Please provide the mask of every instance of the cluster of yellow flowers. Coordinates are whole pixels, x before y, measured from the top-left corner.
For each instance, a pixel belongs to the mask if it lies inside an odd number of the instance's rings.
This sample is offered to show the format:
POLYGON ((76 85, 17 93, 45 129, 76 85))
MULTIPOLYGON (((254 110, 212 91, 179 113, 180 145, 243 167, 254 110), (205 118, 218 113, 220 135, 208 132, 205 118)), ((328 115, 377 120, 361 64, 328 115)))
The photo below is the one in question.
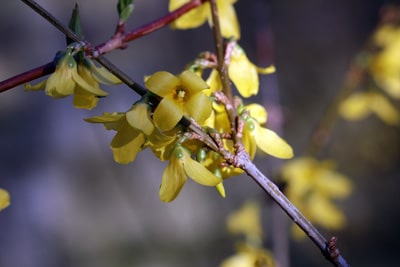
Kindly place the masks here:
POLYGON ((340 105, 339 110, 340 114, 345 118, 353 121, 362 119, 373 113, 384 122, 389 125, 398 125, 400 122, 400 114, 397 108, 389 99, 400 100, 400 62, 398 59, 400 55, 400 26, 396 24, 382 24, 374 33, 371 40, 373 48, 371 52, 363 53, 358 56, 364 57, 363 63, 363 67, 366 73, 372 77, 373 83, 367 86, 364 91, 353 93, 340 105))
MULTIPOLYGON (((152 150, 156 157, 163 161, 170 161, 162 176, 162 181, 160 189, 160 200, 168 202, 174 200, 189 177, 200 184, 208 186, 216 186, 221 195, 226 196, 221 180, 241 173, 239 169, 226 165, 224 159, 217 153, 208 149, 202 142, 189 138, 186 134, 186 129, 178 123, 185 116, 191 118, 206 130, 216 132, 220 134, 230 133, 230 125, 226 109, 218 103, 212 101, 213 90, 220 91, 221 87, 213 82, 219 79, 216 73, 211 73, 207 83, 197 73, 185 69, 178 77, 166 71, 156 72, 144 82, 149 92, 133 105, 131 109, 123 113, 110 113, 86 119, 86 121, 94 123, 103 123, 107 129, 118 131, 111 142, 111 146, 115 161, 119 163, 126 164, 135 160, 137 153, 148 147, 152 150), (153 109, 149 100, 155 96, 162 97, 158 105, 153 109)), ((260 125, 266 123, 267 113, 263 107, 256 104, 241 107, 240 117, 246 122, 243 131, 243 140, 245 148, 253 159, 257 147, 274 156, 284 158, 290 158, 293 154, 291 147, 274 132, 260 125)), ((224 139, 225 148, 233 152, 233 141, 229 139, 224 139)), ((247 71, 248 61, 247 56, 243 62, 244 66, 243 71, 247 71)))
MULTIPOLYGON (((86 119, 87 122, 104 124, 106 129, 117 131, 110 144, 116 163, 127 164, 134 161, 138 153, 148 147, 162 161, 170 161, 163 173, 159 196, 162 201, 170 202, 175 199, 189 177, 201 185, 215 186, 220 194, 225 198, 225 191, 222 183, 223 179, 242 173, 240 169, 230 166, 222 156, 191 135, 187 128, 179 123, 183 117, 192 120, 196 127, 200 127, 206 132, 220 135, 225 150, 235 153, 230 121, 228 117, 227 108, 216 100, 215 93, 223 90, 219 74, 214 65, 206 82, 202 79, 203 68, 197 71, 190 67, 177 76, 165 71, 156 72, 145 80, 145 85, 149 91, 127 111, 108 113, 86 119)), ((73 95, 73 103, 76 108, 93 109, 100 98, 109 95, 100 88, 100 83, 110 85, 120 83, 119 79, 104 69, 96 66, 90 59, 85 56, 80 45, 68 41, 67 51, 57 53, 55 60, 56 65, 55 72, 47 79, 34 86, 26 84, 26 90, 44 90, 46 94, 54 98, 62 98, 73 95)), ((274 72, 274 67, 259 68, 250 62, 243 50, 236 42, 240 37, 239 25, 233 5, 237 0, 217 0, 222 36, 233 40, 234 46, 228 55, 230 63, 228 67, 229 77, 242 97, 246 98, 257 94, 259 89, 259 81, 258 74, 266 74, 274 72)), ((274 132, 262 126, 267 120, 267 112, 262 106, 255 104, 245 105, 241 104, 234 107, 238 116, 244 123, 242 135, 244 147, 253 160, 257 147, 268 154, 281 158, 291 158, 293 154, 292 148, 274 132)), ((171 27, 178 29, 186 29, 200 26, 207 20, 212 25, 210 3, 206 2, 176 20, 171 27)), ((75 9, 70 22, 71 29, 81 35, 78 13, 75 9)), ((189 0, 171 0, 168 8, 172 11, 189 2, 189 0)), ((6 195, 1 191, 2 196, 1 207, 7 206, 6 195)))
MULTIPOLYGON (((195 72, 188 69, 177 76, 165 71, 159 71, 148 77, 145 82, 148 92, 126 112, 110 113, 86 119, 88 122, 104 124, 105 128, 117 132, 110 144, 116 162, 124 164, 132 162, 140 151, 148 147, 162 161, 170 161, 163 173, 159 196, 162 201, 170 202, 175 199, 184 185, 188 177, 202 185, 209 186, 215 186, 220 194, 224 197, 225 191, 222 183, 223 179, 242 173, 242 171, 226 164, 225 159, 216 152, 209 149, 203 143, 188 136, 186 128, 179 123, 184 116, 193 120, 206 131, 228 136, 232 132, 226 108, 215 100, 214 94, 223 90, 218 72, 213 68, 206 82, 202 79, 202 71, 195 72), (155 107, 151 100, 156 98, 161 99, 155 107)), ((293 154, 292 148, 274 132, 262 126, 267 120, 267 112, 261 105, 251 104, 246 106, 240 105, 237 109, 237 114, 246 123, 243 132, 243 141, 246 151, 254 158, 257 147, 268 154, 282 158, 291 158, 293 154)), ((274 67, 260 69, 250 62, 242 48, 236 44, 230 55, 230 63, 228 67, 229 76, 243 98, 258 94, 259 86, 258 73, 273 73, 274 67)), ((238 39, 240 35, 237 19, 232 4, 236 1, 218 1, 223 36, 238 39)), ((173 27, 180 29, 198 27, 208 19, 210 23, 210 10, 209 3, 205 3, 175 21, 173 27)), ((234 143, 231 138, 223 138, 224 148, 234 153, 234 143)), ((175 9, 189 1, 170 1, 170 11, 175 9)))

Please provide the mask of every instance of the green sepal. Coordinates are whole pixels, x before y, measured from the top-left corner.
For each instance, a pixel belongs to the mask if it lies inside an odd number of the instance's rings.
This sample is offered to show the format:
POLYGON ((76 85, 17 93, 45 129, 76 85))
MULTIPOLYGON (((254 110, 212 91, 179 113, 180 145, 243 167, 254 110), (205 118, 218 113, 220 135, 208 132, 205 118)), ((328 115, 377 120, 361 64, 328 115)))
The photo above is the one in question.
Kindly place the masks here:
MULTIPOLYGON (((68 25, 71 30, 77 35, 81 38, 82 38, 82 30, 80 21, 78 4, 75 4, 75 6, 72 12, 72 14, 68 25)), ((68 45, 69 45, 75 41, 73 40, 68 37, 66 38, 67 44, 68 45)))
POLYGON ((134 0, 118 0, 117 9, 119 16, 119 17, 123 24, 124 23, 128 20, 129 17, 132 13, 134 8, 133 1, 134 0))

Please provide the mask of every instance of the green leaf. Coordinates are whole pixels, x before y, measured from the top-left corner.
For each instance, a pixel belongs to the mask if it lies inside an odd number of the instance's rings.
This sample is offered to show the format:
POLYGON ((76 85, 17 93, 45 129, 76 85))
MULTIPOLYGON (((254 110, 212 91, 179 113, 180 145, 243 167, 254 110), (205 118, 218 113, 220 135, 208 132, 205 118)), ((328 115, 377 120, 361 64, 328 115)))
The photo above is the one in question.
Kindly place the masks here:
MULTIPOLYGON (((72 14, 69 23, 69 28, 76 34, 80 37, 82 37, 82 30, 79 15, 79 9, 77 4, 75 4, 75 6, 72 12, 72 14)), ((74 42, 75 41, 67 37, 66 40, 68 45, 74 42)))
POLYGON ((119 0, 117 5, 117 9, 119 16, 120 20, 124 23, 126 22, 129 17, 132 13, 134 8, 133 1, 134 0, 119 0))

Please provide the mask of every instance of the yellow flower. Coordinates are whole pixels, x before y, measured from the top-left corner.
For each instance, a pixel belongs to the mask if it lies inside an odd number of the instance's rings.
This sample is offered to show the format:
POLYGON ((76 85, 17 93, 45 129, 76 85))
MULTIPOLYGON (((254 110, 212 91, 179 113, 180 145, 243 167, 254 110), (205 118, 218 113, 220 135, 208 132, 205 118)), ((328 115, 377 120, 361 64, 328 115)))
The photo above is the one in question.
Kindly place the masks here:
POLYGON ((208 118, 211 112, 211 103, 209 99, 202 91, 208 88, 208 86, 201 78, 191 71, 185 71, 178 77, 164 71, 154 73, 145 81, 146 87, 153 93, 163 98, 162 99, 154 111, 153 118, 155 125, 163 131, 168 131, 175 127, 185 114, 187 114, 201 124, 208 118))
POLYGON ((250 116, 244 119, 247 121, 243 131, 243 143, 245 147, 251 158, 254 158, 256 151, 257 146, 264 152, 275 157, 286 159, 293 157, 293 150, 290 145, 273 131, 266 128, 260 126, 261 123, 265 123, 267 119, 267 113, 263 107, 257 104, 253 104, 244 108, 250 112, 250 116))
MULTIPOLYGON (((283 180, 288 184, 285 190, 287 196, 293 203, 305 216, 310 222, 318 224, 329 229, 339 229, 343 227, 345 223, 345 215, 333 204, 333 199, 340 199, 345 198, 350 194, 352 186, 350 180, 345 176, 335 171, 333 162, 329 161, 319 162, 312 158, 306 157, 295 159, 285 164, 282 168, 281 172, 283 180)), ((303 233, 299 228, 295 227, 294 230, 295 237, 302 237, 303 233)))
MULTIPOLYGON (((235 10, 233 4, 238 0, 217 0, 217 6, 219 14, 219 20, 221 29, 221 33, 223 37, 228 38, 232 37, 236 39, 240 39, 240 29, 235 10)), ((203 24, 208 20, 209 24, 212 25, 212 19, 209 2, 207 2, 190 11, 186 14, 179 18, 173 22, 172 27, 179 29, 187 29, 199 27, 203 24)), ((170 12, 175 10, 187 3, 191 0, 170 0, 169 5, 169 10, 170 12)))
POLYGON ((266 68, 260 68, 256 66, 251 62, 249 60, 243 49, 238 45, 236 45, 233 50, 230 59, 230 63, 228 67, 228 73, 230 78, 235 85, 239 92, 241 96, 247 98, 253 95, 257 95, 259 90, 259 79, 258 74, 269 74, 275 72, 274 65, 266 68))
POLYGON ((383 121, 389 125, 398 125, 400 120, 400 115, 398 111, 395 106, 391 104, 389 100, 383 95, 379 93, 371 92, 364 92, 362 93, 354 93, 340 104, 339 109, 339 113, 346 119, 352 121, 360 120, 364 118, 373 113, 379 117, 383 121))
POLYGON ((111 147, 115 162, 123 164, 127 164, 135 160, 137 153, 143 149, 147 136, 151 134, 154 130, 154 126, 150 118, 150 109, 147 104, 139 102, 133 105, 133 106, 127 113, 106 113, 102 116, 98 116, 86 119, 84 121, 95 123, 103 123, 106 129, 118 131, 111 142, 111 147))
POLYGON ((379 86, 389 94, 392 98, 400 99, 400 61, 396 59, 400 58, 400 27, 391 25, 386 25, 379 28, 375 34, 373 40, 380 50, 374 54, 371 55, 369 63, 370 63, 370 72, 379 86))
POLYGON ((240 209, 236 210, 234 213, 230 214, 227 220, 228 231, 233 234, 243 234, 246 236, 247 240, 254 244, 261 244, 262 231, 261 218, 261 210, 260 205, 256 202, 252 201, 252 202, 249 201, 243 205, 240 209))
POLYGON ((0 189, 0 211, 6 208, 10 205, 10 198, 9 193, 5 190, 1 188, 0 189))
POLYGON ((98 97, 103 97, 109 95, 99 87, 99 81, 108 84, 115 84, 120 82, 115 76, 101 68, 97 68, 90 60, 83 58, 77 63, 72 54, 72 49, 68 49, 62 56, 58 62, 54 73, 50 75, 48 79, 43 81, 38 84, 33 86, 29 84, 24 85, 26 90, 44 90, 46 94, 54 98, 63 98, 73 94, 74 96, 73 102, 74 106, 78 108, 91 109, 97 105, 98 97))
POLYGON ((270 251, 263 249, 247 246, 247 248, 240 248, 237 254, 231 256, 226 259, 221 263, 220 267, 272 267, 276 266, 272 255, 270 251))
POLYGON ((198 183, 202 185, 209 186, 215 186, 222 181, 208 170, 198 162, 192 159, 190 155, 187 150, 177 143, 175 147, 172 152, 169 163, 163 173, 162 177, 162 181, 159 194, 161 200, 166 202, 170 202, 174 200, 180 192, 186 181, 188 176, 193 180, 198 183))
MULTIPOLYGON (((230 62, 228 66, 228 73, 229 77, 232 81, 241 96, 247 98, 258 94, 259 88, 259 74, 270 74, 275 72, 275 67, 271 66, 264 68, 258 67, 251 62, 250 61, 244 51, 239 45, 235 45, 230 58, 230 62)), ((210 74, 207 80, 207 84, 211 87, 205 91, 206 95, 210 95, 214 92, 222 90, 222 84, 217 70, 213 69, 210 74)))

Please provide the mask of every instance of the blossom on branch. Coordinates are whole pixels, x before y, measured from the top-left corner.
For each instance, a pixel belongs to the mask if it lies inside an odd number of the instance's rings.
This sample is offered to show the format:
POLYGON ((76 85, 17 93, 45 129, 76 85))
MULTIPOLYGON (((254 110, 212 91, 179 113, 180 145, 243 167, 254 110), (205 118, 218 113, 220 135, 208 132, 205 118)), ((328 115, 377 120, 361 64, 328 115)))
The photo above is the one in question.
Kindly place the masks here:
POLYGON ((177 77, 170 73, 165 71, 161 71, 155 73, 148 78, 145 82, 146 87, 153 93, 162 98, 162 99, 154 111, 153 118, 155 125, 162 131, 168 131, 175 127, 184 115, 188 115, 201 124, 208 118, 211 112, 211 103, 207 95, 202 92, 203 90, 208 88, 208 84, 193 72, 189 71, 184 71, 177 77))
POLYGON ((213 174, 197 161, 192 159, 189 153, 185 148, 178 144, 177 143, 171 155, 168 166, 164 171, 162 177, 162 182, 160 188, 160 198, 162 201, 169 202, 173 201, 177 196, 186 182, 188 176, 193 180, 198 183, 202 185, 209 186, 215 186, 221 182, 221 178, 219 178, 213 174))
POLYGON ((116 84, 121 82, 115 76, 101 68, 96 67, 94 63, 83 57, 77 61, 73 54, 73 47, 69 47, 66 52, 62 53, 60 59, 58 60, 55 72, 49 76, 49 78, 35 85, 26 84, 24 89, 35 91, 40 90, 44 90, 46 94, 54 98, 63 98, 72 95, 74 96, 73 103, 76 108, 90 109, 94 108, 97 104, 99 97, 103 97, 108 95, 108 93, 102 90, 99 85, 100 82, 106 84, 116 84))

